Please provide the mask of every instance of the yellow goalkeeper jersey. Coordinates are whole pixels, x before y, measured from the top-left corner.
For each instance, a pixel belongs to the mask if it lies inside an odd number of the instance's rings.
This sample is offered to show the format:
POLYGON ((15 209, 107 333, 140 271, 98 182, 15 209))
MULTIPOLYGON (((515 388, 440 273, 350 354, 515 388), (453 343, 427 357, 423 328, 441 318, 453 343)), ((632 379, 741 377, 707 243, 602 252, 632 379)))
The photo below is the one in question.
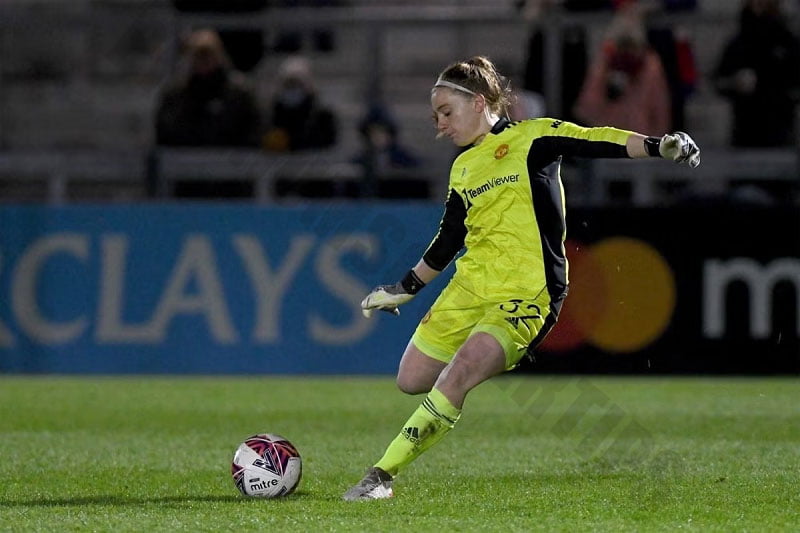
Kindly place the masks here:
POLYGON ((456 262, 456 272, 452 280, 480 298, 497 301, 523 297, 536 297, 546 290, 552 302, 560 302, 567 292, 568 268, 563 244, 566 236, 564 192, 560 176, 561 156, 598 158, 603 157, 627 157, 626 142, 631 132, 610 127, 584 128, 568 122, 547 118, 539 118, 517 122, 501 119, 478 145, 469 146, 457 156, 451 167, 448 197, 438 233, 422 257, 435 270, 443 270, 463 247, 467 250, 456 262))

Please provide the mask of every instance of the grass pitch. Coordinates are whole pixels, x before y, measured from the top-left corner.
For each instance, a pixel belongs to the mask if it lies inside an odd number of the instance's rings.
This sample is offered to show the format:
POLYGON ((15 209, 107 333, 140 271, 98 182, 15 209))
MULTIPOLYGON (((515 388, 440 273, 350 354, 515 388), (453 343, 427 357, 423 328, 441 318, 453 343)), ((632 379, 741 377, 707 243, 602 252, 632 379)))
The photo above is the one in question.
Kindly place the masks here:
POLYGON ((0 530, 19 531, 435 531, 793 531, 800 526, 800 379, 643 379, 580 377, 503 377, 480 386, 468 398, 461 421, 447 438, 409 467, 395 482, 396 497, 387 501, 346 503, 339 497, 378 457, 422 398, 401 395, 388 378, 172 378, 0 377, 0 530), (228 470, 234 449, 245 437, 258 432, 278 432, 293 441, 304 458, 304 474, 298 492, 282 500, 253 500, 238 495, 228 470))

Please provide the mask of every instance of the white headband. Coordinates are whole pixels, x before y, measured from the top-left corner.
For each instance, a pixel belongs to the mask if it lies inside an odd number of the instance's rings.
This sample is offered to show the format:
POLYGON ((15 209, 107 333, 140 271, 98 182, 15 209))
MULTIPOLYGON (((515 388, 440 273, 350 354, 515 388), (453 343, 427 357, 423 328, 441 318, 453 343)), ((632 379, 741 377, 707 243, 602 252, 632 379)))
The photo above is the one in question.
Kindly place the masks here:
POLYGON ((476 93, 458 84, 445 80, 444 81, 441 77, 437 79, 435 85, 434 83, 434 88, 442 86, 467 93, 474 96, 478 96, 476 93))

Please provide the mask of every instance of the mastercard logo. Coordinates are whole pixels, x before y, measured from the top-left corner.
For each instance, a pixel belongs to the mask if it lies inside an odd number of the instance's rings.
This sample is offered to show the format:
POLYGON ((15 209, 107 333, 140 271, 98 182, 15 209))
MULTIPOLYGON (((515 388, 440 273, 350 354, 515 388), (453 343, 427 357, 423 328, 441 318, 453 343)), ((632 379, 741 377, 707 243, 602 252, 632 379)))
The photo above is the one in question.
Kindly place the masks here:
POLYGON ((569 240, 565 243, 569 265, 570 290, 561 311, 559 320, 540 348, 549 351, 564 351, 588 345, 613 353, 630 353, 646 347, 658 339, 670 324, 675 309, 676 297, 675 284, 671 269, 662 255, 650 245, 639 240, 625 237, 613 237, 588 245, 569 240))

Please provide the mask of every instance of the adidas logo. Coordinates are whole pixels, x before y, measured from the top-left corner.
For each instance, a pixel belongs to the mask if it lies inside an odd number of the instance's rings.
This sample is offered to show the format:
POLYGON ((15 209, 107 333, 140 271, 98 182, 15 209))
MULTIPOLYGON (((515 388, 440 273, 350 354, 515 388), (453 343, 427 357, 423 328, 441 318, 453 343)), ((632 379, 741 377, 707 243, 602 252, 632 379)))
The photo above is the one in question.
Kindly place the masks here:
POLYGON ((419 444, 419 429, 416 427, 405 427, 403 430, 403 436, 410 441, 415 444, 419 444))

